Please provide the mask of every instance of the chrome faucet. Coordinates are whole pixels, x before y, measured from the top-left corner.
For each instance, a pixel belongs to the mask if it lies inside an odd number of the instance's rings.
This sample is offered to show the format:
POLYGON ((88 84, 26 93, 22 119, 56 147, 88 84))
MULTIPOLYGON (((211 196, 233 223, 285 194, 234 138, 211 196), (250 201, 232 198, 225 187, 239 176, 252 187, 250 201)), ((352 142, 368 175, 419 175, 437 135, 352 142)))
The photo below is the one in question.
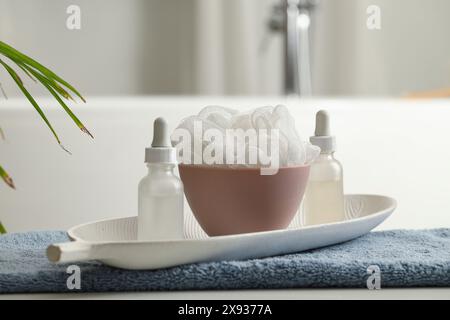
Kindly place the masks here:
POLYGON ((311 21, 311 15, 319 0, 281 0, 281 3, 274 6, 269 21, 269 30, 277 32, 283 32, 284 38, 285 62, 285 75, 284 86, 286 94, 293 94, 301 96, 307 96, 312 94, 310 54, 310 42, 309 37, 311 21))

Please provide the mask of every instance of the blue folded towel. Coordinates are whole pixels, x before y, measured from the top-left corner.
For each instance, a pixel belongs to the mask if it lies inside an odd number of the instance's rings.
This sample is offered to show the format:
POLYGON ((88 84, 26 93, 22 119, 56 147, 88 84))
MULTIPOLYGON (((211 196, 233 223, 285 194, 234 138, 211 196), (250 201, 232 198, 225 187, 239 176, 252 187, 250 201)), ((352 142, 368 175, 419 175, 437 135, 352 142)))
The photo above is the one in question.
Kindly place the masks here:
MULTIPOLYGON (((107 267, 98 262, 77 263, 81 271, 81 292, 88 292, 167 290, 282 288, 366 287, 369 276, 367 268, 373 264, 380 268, 381 287, 428 287, 450 286, 450 229, 434 229, 432 230, 400 230, 373 232, 352 241, 332 246, 300 253, 252 260, 203 263, 187 265, 152 271, 130 271, 107 267)), ((0 236, 0 293, 49 292, 73 292, 67 288, 67 279, 71 274, 67 273, 68 265, 56 265, 49 262, 44 254, 48 244, 68 241, 67 233, 60 231, 9 234, 0 236)))

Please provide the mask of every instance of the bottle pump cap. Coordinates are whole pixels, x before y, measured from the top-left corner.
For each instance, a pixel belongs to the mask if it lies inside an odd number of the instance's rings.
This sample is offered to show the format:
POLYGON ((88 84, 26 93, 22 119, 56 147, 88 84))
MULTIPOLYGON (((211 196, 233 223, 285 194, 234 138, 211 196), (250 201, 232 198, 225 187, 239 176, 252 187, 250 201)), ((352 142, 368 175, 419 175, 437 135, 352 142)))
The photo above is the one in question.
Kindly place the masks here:
POLYGON ((319 110, 316 115, 316 120, 315 135, 310 137, 310 142, 315 145, 321 148, 321 153, 327 153, 335 151, 336 145, 335 137, 330 134, 330 118, 328 113, 324 110, 319 110))
POLYGON ((170 138, 169 134, 168 125, 165 119, 160 117, 155 119, 153 127, 153 139, 151 147, 145 149, 145 163, 177 163, 176 158, 176 149, 171 146, 170 138))

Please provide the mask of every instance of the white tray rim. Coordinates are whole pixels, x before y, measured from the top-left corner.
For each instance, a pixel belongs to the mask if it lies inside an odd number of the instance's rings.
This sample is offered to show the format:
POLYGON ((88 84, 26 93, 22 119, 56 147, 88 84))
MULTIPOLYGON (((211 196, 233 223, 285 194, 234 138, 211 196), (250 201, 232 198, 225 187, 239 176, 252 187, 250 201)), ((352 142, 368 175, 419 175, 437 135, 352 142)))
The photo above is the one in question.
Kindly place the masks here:
POLYGON ((397 206, 397 201, 393 198, 387 196, 375 194, 346 194, 345 197, 350 197, 354 196, 359 197, 376 197, 383 198, 391 202, 390 206, 377 212, 361 217, 352 218, 347 220, 325 224, 320 224, 309 226, 304 226, 291 229, 282 229, 258 232, 237 234, 217 236, 200 239, 189 238, 185 239, 174 239, 145 241, 136 240, 118 241, 92 241, 83 239, 76 235, 77 230, 93 224, 107 222, 117 220, 134 218, 137 216, 127 216, 116 218, 101 219, 77 225, 71 228, 66 232, 72 241, 91 244, 119 244, 166 243, 172 243, 170 244, 193 242, 208 242, 225 241, 232 238, 265 237, 269 235, 284 233, 294 233, 300 230, 321 229, 349 223, 349 221, 355 222, 370 219, 387 215, 383 220, 383 221, 394 212, 397 206))

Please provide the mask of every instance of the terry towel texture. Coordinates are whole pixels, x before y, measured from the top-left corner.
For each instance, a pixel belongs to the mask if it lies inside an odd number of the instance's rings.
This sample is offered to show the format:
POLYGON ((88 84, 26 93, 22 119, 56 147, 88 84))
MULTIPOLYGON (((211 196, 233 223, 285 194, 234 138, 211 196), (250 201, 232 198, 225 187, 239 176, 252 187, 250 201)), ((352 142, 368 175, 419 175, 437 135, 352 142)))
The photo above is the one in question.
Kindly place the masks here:
POLYGON ((432 230, 400 230, 373 232, 352 241, 328 247, 295 254, 243 261, 201 263, 151 271, 129 271, 107 267, 98 262, 77 263, 81 271, 81 290, 69 290, 66 285, 69 275, 67 269, 68 265, 56 265, 49 262, 44 254, 48 244, 68 241, 67 233, 60 231, 20 233, 0 236, 0 293, 29 292, 72 292, 76 291, 89 292, 161 290, 216 289, 343 287, 366 287, 369 275, 366 269, 373 264, 380 268, 381 287, 395 287, 450 286, 450 229, 434 229, 432 230))

